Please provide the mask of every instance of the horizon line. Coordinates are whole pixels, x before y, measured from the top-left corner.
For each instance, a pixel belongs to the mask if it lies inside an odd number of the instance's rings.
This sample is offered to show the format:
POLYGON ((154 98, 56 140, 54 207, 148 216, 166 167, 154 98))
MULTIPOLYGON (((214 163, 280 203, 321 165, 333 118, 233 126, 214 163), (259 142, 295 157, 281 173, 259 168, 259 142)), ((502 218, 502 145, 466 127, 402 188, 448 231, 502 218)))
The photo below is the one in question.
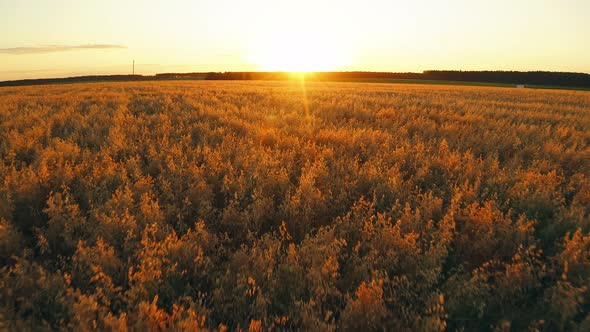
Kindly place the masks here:
POLYGON ((1 80, 0 83, 18 82, 25 81, 58 80, 98 77, 143 77, 148 78, 152 77, 156 78, 163 75, 187 75, 220 74, 228 74, 237 73, 242 74, 246 73, 269 74, 323 74, 346 73, 386 74, 414 74, 418 75, 430 73, 537 73, 560 74, 565 74, 590 75, 590 72, 539 70, 472 70, 450 69, 429 69, 421 71, 382 71, 360 70, 323 71, 260 71, 256 70, 246 71, 206 71, 172 72, 163 72, 151 74, 90 74, 70 76, 49 77, 41 78, 29 78, 5 80, 1 80))

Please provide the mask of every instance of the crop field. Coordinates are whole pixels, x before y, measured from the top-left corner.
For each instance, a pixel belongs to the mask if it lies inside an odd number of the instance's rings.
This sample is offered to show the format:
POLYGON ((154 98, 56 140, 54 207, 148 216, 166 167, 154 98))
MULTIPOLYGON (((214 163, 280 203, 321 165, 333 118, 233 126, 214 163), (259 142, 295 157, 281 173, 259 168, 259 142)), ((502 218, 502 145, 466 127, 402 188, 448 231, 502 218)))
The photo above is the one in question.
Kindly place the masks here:
POLYGON ((462 86, 308 82, 222 81, 169 81, 81 84, 0 88, 0 330, 70 330, 157 331, 161 330, 452 331, 590 330, 590 92, 462 86))

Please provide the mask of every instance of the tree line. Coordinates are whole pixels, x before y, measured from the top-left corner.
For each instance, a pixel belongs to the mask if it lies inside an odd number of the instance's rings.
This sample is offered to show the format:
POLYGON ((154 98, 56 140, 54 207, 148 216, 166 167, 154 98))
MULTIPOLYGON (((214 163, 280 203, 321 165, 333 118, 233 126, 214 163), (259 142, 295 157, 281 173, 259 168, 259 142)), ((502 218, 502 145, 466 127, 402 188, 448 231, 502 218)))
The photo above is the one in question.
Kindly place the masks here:
MULTIPOLYGON (((331 81, 384 80, 412 80, 435 81, 474 82, 513 85, 521 84, 537 86, 583 88, 590 88, 590 74, 582 73, 535 71, 522 72, 518 71, 462 71, 428 70, 421 73, 407 72, 372 72, 360 71, 338 72, 320 72, 303 74, 306 80, 331 81)), ((0 82, 0 86, 16 86, 71 83, 96 82, 152 81, 163 80, 249 80, 284 80, 299 79, 302 75, 285 72, 192 72, 190 73, 159 73, 152 76, 148 75, 99 75, 62 78, 30 79, 0 82)))

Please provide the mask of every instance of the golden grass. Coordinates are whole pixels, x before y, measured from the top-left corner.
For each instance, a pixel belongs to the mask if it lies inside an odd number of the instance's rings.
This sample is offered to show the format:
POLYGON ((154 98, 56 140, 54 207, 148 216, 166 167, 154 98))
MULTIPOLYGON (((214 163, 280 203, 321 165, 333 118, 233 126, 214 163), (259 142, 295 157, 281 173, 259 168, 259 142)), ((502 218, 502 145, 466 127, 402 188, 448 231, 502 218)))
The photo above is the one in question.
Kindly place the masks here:
POLYGON ((514 328, 518 329, 586 329, 590 327, 590 147, 590 96, 589 92, 453 86, 306 82, 172 82, 103 83, 0 88, 0 287, 0 329, 168 329, 335 330, 421 330, 514 328))

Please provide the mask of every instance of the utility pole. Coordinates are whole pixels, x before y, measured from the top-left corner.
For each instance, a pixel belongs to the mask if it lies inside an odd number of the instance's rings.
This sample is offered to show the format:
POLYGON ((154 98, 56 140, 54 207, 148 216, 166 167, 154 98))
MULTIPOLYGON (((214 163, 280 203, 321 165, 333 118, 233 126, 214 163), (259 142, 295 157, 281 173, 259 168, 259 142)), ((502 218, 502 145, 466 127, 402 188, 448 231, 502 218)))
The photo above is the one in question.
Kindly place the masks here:
POLYGON ((132 75, 136 75, 134 73, 134 65, 135 61, 133 59, 133 66, 132 75))

